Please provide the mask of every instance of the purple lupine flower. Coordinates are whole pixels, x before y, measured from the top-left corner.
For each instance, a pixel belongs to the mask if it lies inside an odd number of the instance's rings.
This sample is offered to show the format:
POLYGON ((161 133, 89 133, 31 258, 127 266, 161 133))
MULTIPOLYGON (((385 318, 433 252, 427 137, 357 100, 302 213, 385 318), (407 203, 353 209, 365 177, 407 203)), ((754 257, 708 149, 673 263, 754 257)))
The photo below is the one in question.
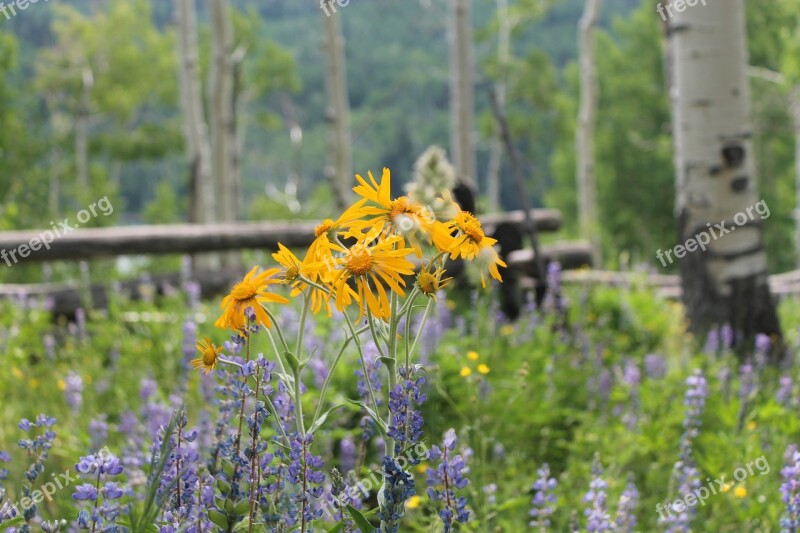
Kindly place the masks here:
POLYGON ((734 342, 734 332, 732 328, 729 324, 724 324, 720 329, 720 336, 722 341, 722 345, 723 349, 732 349, 734 342))
POLYGON ((113 530, 113 524, 120 513, 119 499, 124 493, 119 484, 110 479, 123 473, 123 468, 119 459, 106 448, 99 452, 81 457, 75 467, 79 478, 85 478, 87 482, 76 487, 73 497, 76 501, 93 502, 86 508, 80 510, 75 526, 81 530, 95 530, 99 527, 101 531, 113 530), (102 504, 98 504, 102 499, 102 504))
POLYGON ((379 511, 378 515, 381 521, 380 532, 385 533, 399 533, 399 521, 403 518, 405 502, 415 494, 415 488, 414 479, 400 467, 396 460, 385 454, 383 461, 383 476, 384 482, 378 494, 379 511))
MULTIPOLYGON (((683 422, 684 432, 681 438, 679 459, 675 464, 673 474, 674 484, 677 488, 678 494, 689 494, 700 488, 699 473, 692 454, 692 446, 695 439, 699 434, 699 429, 707 395, 707 384, 705 378, 700 370, 696 370, 686 381, 687 387, 684 403, 688 408, 683 422)), ((667 505, 667 517, 660 517, 659 523, 666 526, 665 533, 689 533, 691 522, 697 512, 695 507, 684 506, 682 511, 678 512, 672 505, 667 505)))
POLYGON ((439 461, 438 467, 426 469, 427 481, 427 494, 432 501, 439 501, 443 503, 443 507, 438 513, 444 524, 443 532, 448 533, 452 530, 453 520, 465 524, 469 518, 469 512, 466 508, 467 503, 466 498, 456 496, 456 489, 464 489, 470 482, 464 476, 468 471, 464 458, 458 454, 453 455, 457 442, 456 434, 454 429, 450 429, 444 433, 442 449, 434 444, 428 452, 428 460, 439 461))
POLYGON ((718 353, 720 345, 720 334, 717 328, 714 328, 709 331, 703 351, 707 353, 716 355, 718 353))
POLYGON ((482 487, 482 492, 485 494, 488 505, 496 505, 496 499, 497 485, 493 482, 482 487))
POLYGON ((324 465, 321 457, 312 455, 310 449, 314 435, 308 434, 304 437, 297 433, 291 437, 289 457, 291 461, 288 470, 288 478, 290 482, 301 486, 300 490, 293 498, 294 502, 302 508, 303 518, 307 523, 320 518, 322 514, 322 509, 315 509, 313 503, 323 495, 323 489, 322 485, 325 480, 325 476, 321 471, 324 465))
POLYGON ((356 467, 357 455, 357 448, 353 438, 348 435, 348 436, 343 437, 340 443, 340 460, 341 470, 344 472, 349 472, 356 467))
POLYGON ((615 521, 616 526, 615 531, 622 533, 633 533, 637 524, 637 520, 635 512, 639 502, 639 493, 635 484, 632 473, 628 478, 628 481, 624 490, 619 499, 615 521))
POLYGON ((537 471, 538 479, 533 483, 532 488, 534 495, 531 501, 532 508, 529 512, 530 519, 529 526, 533 528, 537 528, 542 532, 547 531, 550 525, 550 517, 555 513, 557 498, 554 492, 557 486, 557 482, 555 478, 551 477, 549 465, 545 463, 537 471))
MULTIPOLYGON (((415 408, 426 401, 426 396, 420 391, 426 380, 421 376, 414 379, 414 369, 407 373, 405 368, 401 367, 399 371, 401 379, 390 393, 389 407, 391 419, 387 434, 395 440, 394 455, 401 454, 404 448, 411 446, 419 441, 422 435, 422 427, 424 422, 421 412, 415 408)), ((412 465, 418 463, 419 459, 411 458, 412 465)))
POLYGON ((792 377, 788 374, 785 374, 780 377, 779 384, 779 388, 776 394, 776 401, 780 404, 787 407, 793 404, 795 395, 794 394, 794 385, 792 377))
POLYGON ((325 382, 327 378, 329 372, 329 368, 326 362, 321 358, 316 358, 311 361, 309 365, 312 371, 314 383, 316 387, 321 389, 325 382))
POLYGON ((108 433, 109 427, 106 421, 106 415, 101 415, 91 419, 88 426, 88 430, 90 435, 90 446, 93 452, 99 450, 105 443, 108 437, 108 433))
POLYGON ((667 370, 666 362, 664 358, 656 354, 647 354, 644 359, 644 367, 648 378, 656 380, 661 379, 666 376, 667 370))
POLYGON ((80 375, 74 372, 69 372, 65 378, 64 382, 65 384, 64 394, 66 403, 73 413, 78 413, 81 408, 83 399, 82 395, 83 391, 83 381, 80 375))
POLYGON ((785 504, 785 512, 780 522, 782 532, 793 533, 800 531, 800 454, 796 445, 792 444, 787 447, 785 454, 785 465, 781 472, 783 483, 780 488, 782 502, 785 504))
POLYGON ((587 523, 586 530, 589 532, 597 532, 610 531, 613 529, 610 522, 610 516, 607 509, 607 496, 606 494, 607 484, 603 477, 603 470, 598 456, 596 456, 592 465, 592 477, 589 489, 582 500, 589 506, 585 509, 584 513, 587 518, 587 523))

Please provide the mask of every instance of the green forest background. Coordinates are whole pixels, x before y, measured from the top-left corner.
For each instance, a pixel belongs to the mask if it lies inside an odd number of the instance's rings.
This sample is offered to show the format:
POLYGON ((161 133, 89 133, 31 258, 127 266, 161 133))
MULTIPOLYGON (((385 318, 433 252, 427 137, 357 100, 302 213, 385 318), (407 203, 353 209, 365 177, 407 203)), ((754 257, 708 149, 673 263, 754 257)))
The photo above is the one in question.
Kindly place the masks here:
MULTIPOLYGON (((0 19, 0 230, 48 227, 50 221, 71 215, 99 197, 108 196, 116 207, 113 216, 93 218, 88 225, 185 222, 188 173, 181 132, 177 55, 171 2, 144 0, 53 1, 35 4, 9 20, 0 19), (83 66, 90 65, 95 79, 89 100, 91 188, 79 188, 76 183, 74 122, 79 109, 83 66)), ((323 173, 327 160, 325 108, 326 104, 323 14, 315 0, 241 0, 234 2, 236 43, 246 51, 241 85, 246 133, 242 164, 243 211, 249 220, 321 218, 333 203, 323 173), (293 170, 302 176, 297 196, 302 209, 292 211, 283 190, 293 170), (303 128, 303 142, 299 151, 290 142, 289 129, 294 120, 303 128)), ((597 50, 600 91, 596 136, 596 151, 602 237, 606 266, 656 265, 655 251, 675 244, 673 155, 669 103, 662 58, 662 22, 652 0, 611 0, 603 3, 597 50)), ((444 0, 354 0, 339 10, 345 37, 355 172, 377 171, 388 165, 399 183, 409 179, 414 160, 430 144, 449 145, 447 9, 444 0)), ((497 27, 495 0, 475 0, 474 9, 479 185, 485 191, 484 177, 494 125, 488 106, 488 88, 503 75, 509 83, 507 110, 514 137, 523 153, 530 204, 562 209, 566 227, 557 237, 576 237, 574 129, 577 112, 577 23, 583 7, 582 0, 518 0, 513 3, 513 61, 506 72, 497 67, 497 27)), ((747 2, 750 64, 783 77, 779 83, 767 76, 753 76, 753 117, 761 195, 771 210, 769 231, 765 231, 772 273, 793 269, 797 261, 794 240, 794 136, 787 93, 800 78, 798 12, 796 0, 751 0, 747 2)), ((201 63, 206 80, 210 46, 207 5, 199 1, 201 63)), ((520 207, 505 163, 502 174, 502 207, 507 210, 520 207)), ((7 281, 26 277, 24 269, 0 273, 7 281)))

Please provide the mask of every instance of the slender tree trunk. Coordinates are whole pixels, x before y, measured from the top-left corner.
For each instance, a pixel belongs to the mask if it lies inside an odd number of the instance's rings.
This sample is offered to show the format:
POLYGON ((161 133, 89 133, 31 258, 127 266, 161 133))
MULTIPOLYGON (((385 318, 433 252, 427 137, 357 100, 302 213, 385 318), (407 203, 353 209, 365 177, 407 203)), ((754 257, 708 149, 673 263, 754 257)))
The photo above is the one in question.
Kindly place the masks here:
POLYGON ((581 86, 580 106, 576 134, 577 178, 579 222, 581 234, 591 242, 594 252, 594 265, 601 266, 601 246, 597 199, 594 140, 596 114, 598 102, 598 87, 594 46, 595 31, 601 0, 586 0, 583 15, 579 23, 579 43, 581 86))
POLYGON ((793 120, 795 140, 795 177, 796 199, 795 221, 796 223, 796 242, 797 264, 800 268, 800 84, 793 86, 790 92, 790 103, 793 120))
POLYGON ((80 194, 84 194, 88 191, 89 183, 88 142, 88 135, 90 112, 90 97, 94 82, 93 75, 91 70, 87 65, 82 72, 82 82, 80 99, 75 128, 76 169, 78 186, 80 194))
POLYGON ((459 179, 477 191, 476 161, 473 142, 474 128, 474 77, 472 55, 472 35, 471 0, 452 0, 451 49, 451 146, 453 160, 459 179))
POLYGON ((233 159, 234 145, 231 132, 234 126, 233 113, 233 92, 234 68, 232 59, 233 33, 227 0, 211 0, 211 11, 213 50, 213 58, 209 81, 209 118, 213 176, 215 187, 215 194, 218 201, 218 220, 229 221, 234 219, 233 183, 231 170, 233 159))
POLYGON ((189 221, 195 223, 209 223, 215 220, 213 184, 211 178, 211 163, 210 148, 201 95, 197 45, 195 0, 175 0, 175 12, 178 29, 178 49, 180 61, 179 79, 180 83, 180 101, 183 118, 183 130, 189 165, 189 184, 190 198, 189 221))
POLYGON ((325 47, 327 55, 327 85, 329 104, 326 118, 330 125, 329 142, 330 161, 325 173, 331 185, 338 209, 344 209, 349 202, 351 186, 354 182, 352 167, 351 140, 349 117, 350 112, 347 85, 345 53, 345 43, 341 25, 340 14, 336 12, 334 7, 329 5, 327 16, 323 10, 325 30, 325 47))
MULTIPOLYGON (((511 57, 511 49, 510 40, 512 25, 509 13, 508 0, 496 0, 497 5, 498 31, 498 61, 500 73, 498 80, 495 84, 494 91, 501 111, 505 110, 507 84, 506 80, 507 72, 511 57)), ((502 166, 503 143, 500 130, 496 129, 491 141, 486 180, 488 206, 491 213, 500 210, 500 173, 502 166)))
POLYGON ((746 68, 748 64, 743 0, 730 0, 685 8, 682 13, 673 7, 674 16, 670 21, 670 36, 674 63, 673 118, 677 175, 677 193, 678 241, 685 249, 672 250, 680 264, 683 299, 690 323, 690 330, 700 339, 713 327, 729 322, 735 332, 735 341, 740 350, 747 349, 754 335, 760 332, 773 336, 776 357, 782 354, 781 330, 767 281, 767 257, 762 236, 762 220, 752 212, 759 201, 750 120, 750 91, 746 68), (704 250, 699 249, 698 240, 710 240, 704 250), (694 246, 687 244, 693 238, 694 246))

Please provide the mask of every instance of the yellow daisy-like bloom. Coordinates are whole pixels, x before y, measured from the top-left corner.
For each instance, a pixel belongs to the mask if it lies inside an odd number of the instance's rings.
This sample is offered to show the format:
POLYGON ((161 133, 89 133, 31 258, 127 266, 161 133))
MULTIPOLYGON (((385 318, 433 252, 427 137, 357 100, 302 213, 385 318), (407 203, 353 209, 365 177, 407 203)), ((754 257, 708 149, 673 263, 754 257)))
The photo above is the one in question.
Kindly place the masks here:
POLYGON ((444 273, 444 269, 440 266, 432 271, 430 262, 422 267, 416 279, 416 284, 420 291, 428 297, 436 301, 436 293, 447 285, 452 278, 441 279, 444 273))
POLYGON ((442 225, 436 219, 436 215, 429 209, 403 195, 393 200, 391 196, 391 174, 389 168, 384 168, 380 183, 376 182, 371 172, 368 172, 369 182, 359 175, 355 175, 359 185, 353 188, 354 192, 373 205, 366 205, 360 210, 367 219, 352 221, 350 235, 357 236, 361 233, 375 231, 379 233, 384 231, 390 234, 401 235, 408 240, 409 245, 418 257, 422 257, 422 249, 416 234, 420 233, 430 242, 433 227, 437 224, 442 225))
POLYGON ((210 338, 205 338, 197 342, 196 348, 202 356, 189 362, 191 366, 196 369, 201 369, 207 375, 216 367, 219 356, 222 350, 220 347, 215 346, 210 338))
POLYGON ((491 368, 487 365, 482 363, 477 366, 477 370, 479 373, 484 375, 489 373, 491 368))
POLYGON ((301 261, 287 248, 283 244, 279 243, 279 251, 272 254, 273 259, 283 267, 281 282, 292 287, 291 297, 295 297, 310 287, 309 297, 311 298, 311 304, 310 308, 314 314, 318 313, 324 304, 328 316, 331 316, 331 309, 329 299, 329 293, 316 287, 310 286, 303 282, 301 275, 308 278, 312 282, 317 283, 321 282, 318 274, 310 274, 305 260, 301 261))
POLYGON ((469 351, 467 354, 467 358, 472 361, 474 361, 478 360, 479 356, 479 355, 477 352, 473 351, 469 351))
POLYGON ((409 498, 406 502, 406 508, 409 509, 415 509, 419 507, 421 500, 420 496, 416 495, 414 495, 409 498))
POLYGON ((270 269, 256 275, 257 265, 239 282, 234 286, 229 295, 224 298, 221 304, 224 313, 215 321, 215 326, 224 329, 243 330, 246 323, 245 311, 249 306, 255 314, 257 324, 263 324, 266 328, 271 328, 271 322, 262 304, 271 303, 288 303, 288 299, 282 296, 265 291, 268 285, 280 283, 281 279, 273 277, 280 272, 280 268, 270 269))
MULTIPOLYGON (((448 235, 455 230, 456 236, 452 239, 449 250, 451 258, 461 258, 465 260, 477 260, 481 267, 481 278, 482 286, 486 287, 486 280, 484 274, 484 270, 488 271, 492 278, 502 282, 497 266, 507 267, 492 246, 498 241, 485 235, 479 220, 470 213, 465 211, 460 211, 446 226, 448 235)), ((438 246, 446 245, 442 231, 438 231, 434 237, 434 243, 439 242, 438 246)))
POLYGON ((743 498, 747 496, 747 489, 743 486, 737 486, 734 490, 734 495, 738 498, 743 498))
POLYGON ((335 243, 337 235, 346 233, 351 223, 356 220, 364 216, 364 214, 361 210, 367 199, 361 199, 349 207, 338 219, 334 220, 329 218, 322 221, 315 229, 315 239, 309 247, 307 254, 307 258, 311 261, 325 261, 331 259, 331 255, 330 244, 335 243))
POLYGON ((319 262, 309 265, 309 272, 318 275, 332 287, 337 309, 342 310, 355 300, 359 305, 359 322, 363 316, 364 309, 368 308, 373 315, 387 320, 391 312, 386 287, 401 296, 405 296, 402 288, 405 284, 402 275, 413 275, 414 265, 405 258, 413 251, 402 246, 402 237, 393 236, 380 240, 370 247, 375 235, 365 235, 361 241, 349 248, 345 248, 338 244, 329 244, 332 251, 342 254, 342 257, 334 259, 337 268, 330 270, 331 263, 319 262), (349 280, 354 281, 356 289, 350 287, 349 280))
POLYGON ((472 372, 471 368, 467 367, 463 367, 460 371, 460 376, 465 378, 471 375, 473 373, 472 372))

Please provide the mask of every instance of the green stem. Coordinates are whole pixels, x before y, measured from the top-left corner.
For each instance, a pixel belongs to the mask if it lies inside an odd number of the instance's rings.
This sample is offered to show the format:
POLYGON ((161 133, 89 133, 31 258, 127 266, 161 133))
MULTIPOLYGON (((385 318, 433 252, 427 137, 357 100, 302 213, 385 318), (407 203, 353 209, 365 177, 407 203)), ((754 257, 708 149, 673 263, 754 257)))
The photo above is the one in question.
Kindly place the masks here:
POLYGON ((368 326, 374 341, 380 357, 387 357, 384 351, 381 347, 381 340, 376 331, 374 327, 374 318, 370 309, 368 306, 366 306, 368 322, 368 326))
POLYGON ((433 301, 434 300, 430 300, 427 305, 418 331, 409 353, 413 353, 420 338, 423 331, 428 318, 430 315, 430 311, 432 307, 433 301))
MULTIPOLYGON (((361 365, 363 370, 370 398, 373 404, 373 408, 377 417, 378 411, 378 407, 374 392, 371 385, 362 346, 359 338, 347 313, 346 308, 343 312, 348 326, 350 330, 351 336, 355 341, 357 348, 361 365)), ((372 334, 377 345, 379 339, 378 339, 372 334)))
POLYGON ((301 352, 305 326, 311 301, 307 293, 304 292, 303 295, 304 299, 304 303, 302 313, 300 319, 296 342, 295 354, 299 361, 301 358, 301 352))
MULTIPOLYGON (((312 421, 312 427, 320 416, 329 383, 338 364, 345 350, 353 339, 352 337, 348 337, 343 343, 328 372, 320 392, 319 402, 312 421)), ((367 330, 363 328, 355 333, 360 334, 367 330)))

